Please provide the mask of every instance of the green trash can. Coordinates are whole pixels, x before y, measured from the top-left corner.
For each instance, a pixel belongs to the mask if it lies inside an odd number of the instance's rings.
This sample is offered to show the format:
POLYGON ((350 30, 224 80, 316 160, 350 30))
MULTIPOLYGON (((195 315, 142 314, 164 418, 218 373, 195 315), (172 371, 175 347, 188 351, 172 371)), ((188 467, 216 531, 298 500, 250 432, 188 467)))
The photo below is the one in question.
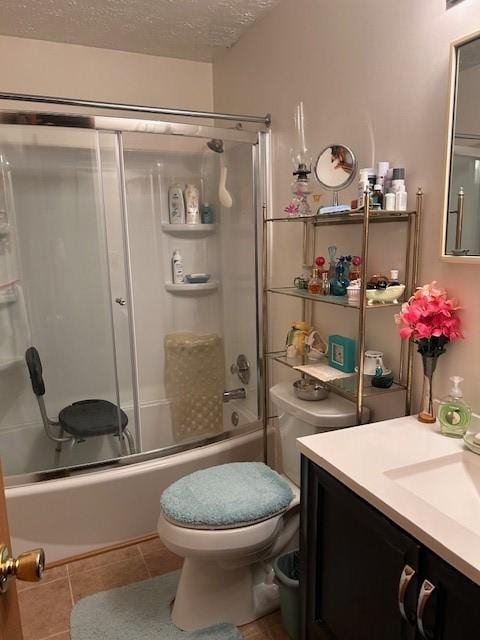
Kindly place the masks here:
POLYGON ((299 551, 298 549, 279 556, 274 562, 274 571, 279 584, 281 613, 283 625, 289 637, 293 640, 298 640, 300 633, 300 605, 299 582, 299 551))

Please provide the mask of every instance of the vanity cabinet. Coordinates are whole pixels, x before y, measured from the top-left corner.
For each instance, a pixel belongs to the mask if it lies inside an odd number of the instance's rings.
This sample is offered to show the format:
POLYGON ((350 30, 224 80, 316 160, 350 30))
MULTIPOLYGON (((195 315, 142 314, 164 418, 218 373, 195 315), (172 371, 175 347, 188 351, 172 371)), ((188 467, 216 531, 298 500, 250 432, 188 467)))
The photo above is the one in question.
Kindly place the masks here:
POLYGON ((480 637, 480 588, 441 559, 338 481, 315 464, 302 458, 301 575, 302 615, 302 640, 466 640, 480 637))

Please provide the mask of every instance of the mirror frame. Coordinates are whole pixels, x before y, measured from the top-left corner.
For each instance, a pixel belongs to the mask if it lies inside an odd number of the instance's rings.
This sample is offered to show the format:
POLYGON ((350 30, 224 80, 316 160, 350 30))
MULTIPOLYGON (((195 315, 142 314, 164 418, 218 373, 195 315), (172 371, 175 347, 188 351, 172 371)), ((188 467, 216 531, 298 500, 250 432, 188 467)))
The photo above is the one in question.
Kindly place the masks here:
POLYGON ((451 254, 446 253, 446 238, 448 223, 452 161, 453 157, 454 133, 455 119, 456 115, 455 111, 458 85, 458 48, 480 38, 480 31, 476 31, 451 42, 450 49, 449 86, 448 113, 447 145, 446 150, 446 164, 443 207, 443 215, 440 254, 441 260, 445 262, 465 264, 480 264, 480 255, 455 256, 451 254))

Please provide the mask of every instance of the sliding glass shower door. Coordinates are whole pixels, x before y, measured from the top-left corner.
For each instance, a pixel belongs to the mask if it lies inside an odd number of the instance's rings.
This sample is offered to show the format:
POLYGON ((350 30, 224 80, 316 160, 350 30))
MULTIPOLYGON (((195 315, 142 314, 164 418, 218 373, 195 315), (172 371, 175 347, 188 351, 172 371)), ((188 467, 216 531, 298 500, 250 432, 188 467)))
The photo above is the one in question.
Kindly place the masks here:
POLYGON ((255 199, 255 163, 256 145, 249 141, 228 140, 231 131, 217 129, 218 139, 212 141, 204 135, 199 136, 138 133, 122 133, 126 205, 131 261, 137 350, 142 450, 164 450, 177 446, 199 446, 209 440, 258 423, 260 413, 258 376, 259 358, 257 267, 257 211, 255 199), (185 216, 180 223, 170 218, 169 198, 172 188, 180 190, 188 210, 187 189, 197 189, 200 209, 208 202, 211 217, 190 225, 185 216), (185 280, 178 284, 172 277, 172 260, 174 252, 181 255, 185 280), (240 380, 235 366, 241 354, 248 361, 249 367, 240 380))
POLYGON ((136 436, 127 281, 125 269, 125 251, 116 134, 77 129, 13 125, 0 125, 1 180, 0 185, 0 452, 6 475, 29 473, 90 463, 119 456, 127 452, 127 444, 120 437, 128 419, 128 429, 136 436), (25 351, 31 347, 37 349, 43 368, 46 413, 53 424, 46 428, 24 359, 25 351), (63 408, 87 400, 102 400, 112 404, 109 431, 95 438, 106 404, 76 405, 68 414, 71 426, 55 425, 63 408))
MULTIPOLYGON (((61 470, 117 459, 132 453, 166 455, 258 428, 261 415, 258 260, 259 222, 259 136, 248 131, 116 118, 91 119, 51 116, 41 125, 42 117, 16 115, 11 124, 0 124, 0 454, 7 477, 61 470), (188 185, 198 190, 199 206, 206 206, 210 218, 193 225, 170 220, 169 193, 175 185, 185 199, 188 185), (182 283, 172 280, 172 256, 176 250, 182 255, 185 279, 182 283)), ((14 478, 12 482, 28 481, 32 478, 14 478)))

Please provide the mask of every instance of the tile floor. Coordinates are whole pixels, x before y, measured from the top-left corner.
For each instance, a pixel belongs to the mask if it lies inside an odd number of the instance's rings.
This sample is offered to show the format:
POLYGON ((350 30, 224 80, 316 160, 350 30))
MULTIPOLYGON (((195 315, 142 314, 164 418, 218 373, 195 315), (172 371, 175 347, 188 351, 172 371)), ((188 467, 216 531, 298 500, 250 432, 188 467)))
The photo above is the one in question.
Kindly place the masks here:
MULTIPOLYGON (((24 634, 24 640, 70 640, 69 621, 71 608, 81 598, 94 593, 125 585, 176 570, 181 567, 181 559, 167 550, 158 538, 67 564, 63 566, 47 570, 42 582, 34 585, 17 581, 24 634)), ((289 640, 281 625, 279 613, 277 612, 241 628, 244 640, 289 640)))

